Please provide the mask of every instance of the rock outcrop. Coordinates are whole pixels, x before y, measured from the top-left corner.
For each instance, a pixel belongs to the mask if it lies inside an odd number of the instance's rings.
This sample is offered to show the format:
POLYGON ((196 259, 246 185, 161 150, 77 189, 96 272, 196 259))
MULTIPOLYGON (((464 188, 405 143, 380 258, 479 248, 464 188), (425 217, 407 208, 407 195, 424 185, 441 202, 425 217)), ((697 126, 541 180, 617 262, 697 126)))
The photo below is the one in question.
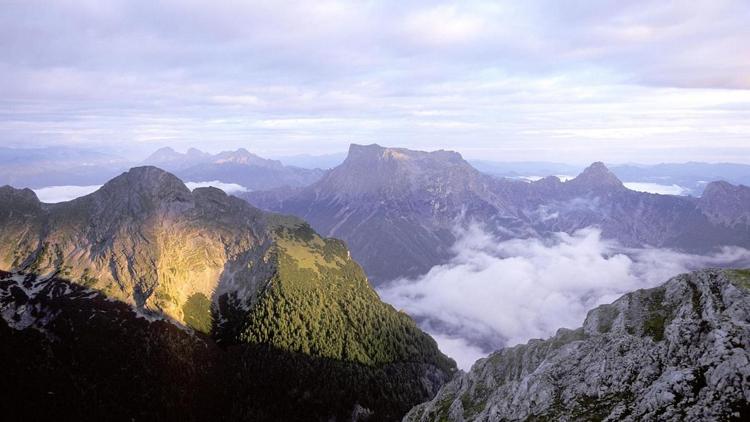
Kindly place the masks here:
POLYGON ((405 417, 404 421, 454 421, 603 420, 610 421, 669 420, 675 421, 746 420, 750 415, 750 271, 718 270, 703 270, 678 276, 656 288, 629 293, 612 303, 590 311, 582 327, 575 330, 560 329, 554 337, 500 350, 477 362, 468 373, 462 373, 444 387, 432 401, 417 406, 405 417))

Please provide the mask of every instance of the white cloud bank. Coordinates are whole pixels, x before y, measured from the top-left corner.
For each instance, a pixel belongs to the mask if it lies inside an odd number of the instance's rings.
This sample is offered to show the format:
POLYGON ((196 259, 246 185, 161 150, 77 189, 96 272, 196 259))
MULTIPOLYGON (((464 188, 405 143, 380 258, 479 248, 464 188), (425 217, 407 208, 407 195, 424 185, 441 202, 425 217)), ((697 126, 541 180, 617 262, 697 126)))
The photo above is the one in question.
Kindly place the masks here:
POLYGON ((624 185, 629 189, 636 191, 658 194, 669 195, 687 195, 690 193, 690 189, 675 184, 667 185, 644 182, 625 182, 624 185))
MULTIPOLYGON (((40 201, 46 203, 56 203, 68 201, 87 195, 99 189, 103 185, 76 186, 68 185, 63 186, 52 186, 35 189, 33 189, 40 201)), ((215 187, 229 194, 249 191, 246 187, 233 183, 226 183, 218 181, 204 181, 200 182, 188 182, 184 184, 191 190, 201 187, 215 187)))
POLYGON ((34 189, 34 191, 41 202, 48 203, 56 203, 68 201, 92 193, 101 187, 101 185, 78 186, 68 185, 62 186, 52 186, 34 189))
POLYGON ((236 193, 241 192, 248 192, 247 188, 239 184, 233 183, 227 183, 215 180, 215 181, 188 182, 184 183, 191 191, 197 188, 202 187, 214 187, 222 190, 228 194, 236 193))
MULTIPOLYGON (((531 182, 538 181, 542 179, 547 176, 519 176, 518 178, 525 181, 531 182)), ((566 182, 575 178, 577 176, 567 175, 555 175, 560 181, 565 182, 566 182)))
POLYGON ((698 256, 661 249, 624 249, 613 242, 602 239, 599 229, 587 228, 571 235, 560 233, 549 239, 519 239, 500 242, 475 225, 462 233, 454 248, 456 255, 448 264, 436 266, 427 274, 415 280, 397 280, 379 291, 383 299, 415 317, 423 328, 434 336, 443 351, 456 359, 461 368, 468 369, 475 360, 498 348, 525 342, 532 338, 547 338, 561 327, 574 328, 581 325, 588 310, 600 304, 609 303, 628 291, 659 285, 674 275, 701 267, 727 265, 750 262, 750 251, 738 248, 726 248, 713 256, 698 256))

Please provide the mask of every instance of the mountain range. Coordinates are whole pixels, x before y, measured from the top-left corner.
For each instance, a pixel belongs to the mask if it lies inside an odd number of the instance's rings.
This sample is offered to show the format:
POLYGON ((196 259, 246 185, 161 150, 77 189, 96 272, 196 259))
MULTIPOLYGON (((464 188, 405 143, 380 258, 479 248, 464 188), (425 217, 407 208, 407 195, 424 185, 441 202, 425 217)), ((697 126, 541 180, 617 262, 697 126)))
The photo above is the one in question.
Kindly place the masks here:
MULTIPOLYGON (((177 174, 186 182, 209 182, 216 181, 239 184, 247 190, 268 189, 284 186, 304 186, 317 181, 324 172, 319 169, 288 166, 279 161, 262 158, 243 149, 210 154, 193 148, 184 153, 177 152, 171 148, 160 148, 143 161, 81 148, 65 147, 48 147, 31 149, 11 148, 0 148, 0 184, 37 189, 52 186, 89 186, 100 185, 131 167, 142 165, 153 165, 177 174)), ((305 162, 304 157, 290 157, 291 162, 305 162)))
POLYGON ((262 420, 347 418, 358 412, 377 420, 394 420, 415 404, 429 398, 455 370, 455 364, 438 350, 436 344, 406 315, 381 302, 342 241, 320 237, 302 220, 264 212, 215 188, 197 188, 191 192, 177 177, 156 167, 135 167, 110 181, 94 193, 66 203, 42 204, 30 189, 0 188, 0 257, 1 349, 17 383, 14 404, 36 415, 87 415, 85 419, 169 419, 173 410, 193 421, 213 412, 226 419, 262 420), (38 377, 51 367, 49 383, 38 377), (155 397, 166 404, 152 403, 155 397))
MULTIPOLYGON (((621 180, 627 184, 652 186, 658 188, 679 191, 683 194, 689 194, 695 196, 700 196, 709 181, 723 180, 735 184, 750 185, 750 166, 746 164, 730 163, 717 163, 687 162, 685 163, 636 164, 618 164, 610 166, 610 170, 621 180)), ((503 178, 517 178, 536 179, 546 175, 558 175, 562 177, 568 177, 580 173, 584 167, 569 164, 549 162, 497 162, 485 160, 469 160, 470 164, 484 173, 503 178)))
POLYGON ((192 148, 185 153, 180 153, 166 146, 156 151, 144 161, 144 165, 152 165, 172 172, 183 180, 190 181, 220 181, 226 183, 236 183, 250 190, 269 189, 284 186, 296 187, 309 185, 319 179, 324 172, 319 169, 309 169, 284 165, 279 161, 262 158, 242 148, 235 151, 227 151, 212 155, 192 148))
POLYGON ((599 226, 605 238, 614 240, 626 247, 661 247, 702 254, 727 245, 750 246, 750 202, 746 200, 750 188, 722 182, 709 182, 700 198, 653 194, 629 190, 603 163, 594 163, 575 178, 564 182, 553 176, 531 182, 514 179, 492 177, 476 170, 457 153, 446 151, 425 152, 371 145, 352 145, 346 160, 310 186, 246 193, 241 196, 258 207, 303 218, 320 233, 345 240, 375 285, 401 277, 415 277, 444 262, 451 256, 457 230, 469 224, 480 224, 500 240, 515 238, 544 237, 557 232, 572 232, 590 226, 599 226))
POLYGON ((552 176, 533 181, 491 176, 476 169, 455 151, 426 152, 372 145, 352 145, 344 162, 328 171, 299 169, 240 150, 212 155, 199 151, 159 150, 147 160, 177 174, 149 165, 129 169, 87 196, 54 204, 41 203, 32 189, 0 188, 0 274, 0 358, 6 371, 0 383, 0 414, 36 419, 61 418, 84 420, 307 420, 404 421, 533 420, 743 420, 750 416, 750 271, 707 269, 675 277, 659 287, 631 292, 610 304, 592 309, 579 329, 561 329, 552 337, 498 350, 463 373, 406 314, 381 301, 373 287, 398 278, 413 278, 450 259, 462 230, 477 224, 497 239, 541 239, 594 226, 623 248, 666 248, 703 255, 726 246, 750 247, 750 188, 721 181, 707 183, 700 197, 660 195, 629 190, 603 163, 594 163, 566 182, 552 176), (177 175, 187 179, 216 180, 258 190, 233 196, 213 187, 189 189, 177 175))

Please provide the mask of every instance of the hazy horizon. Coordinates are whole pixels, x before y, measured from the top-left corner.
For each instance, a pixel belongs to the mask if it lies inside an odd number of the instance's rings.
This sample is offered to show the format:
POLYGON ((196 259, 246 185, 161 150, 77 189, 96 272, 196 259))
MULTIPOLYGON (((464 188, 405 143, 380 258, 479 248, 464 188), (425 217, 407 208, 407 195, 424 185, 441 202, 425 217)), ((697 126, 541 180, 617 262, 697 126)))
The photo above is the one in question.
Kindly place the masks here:
MULTIPOLYGON (((152 149, 140 151, 129 150, 125 151, 105 145, 89 146, 63 145, 32 145, 6 146, 6 148, 19 151, 30 150, 40 151, 57 147, 72 148, 79 151, 107 154, 134 164, 141 163, 159 149, 170 148, 178 153, 185 154, 189 149, 194 149, 214 155, 223 152, 231 152, 242 149, 266 159, 281 160, 293 158, 318 158, 339 159, 343 161, 348 153, 348 145, 354 144, 365 145, 361 143, 353 142, 347 145, 346 149, 323 153, 290 151, 284 154, 271 154, 267 155, 242 144, 230 148, 214 147, 210 145, 185 146, 155 145, 152 149)), ((625 166, 629 165, 640 166, 649 166, 663 164, 733 164, 750 165, 750 159, 746 161, 736 160, 715 161, 698 159, 678 160, 668 160, 622 161, 598 159, 594 158, 587 160, 571 160, 509 159, 498 158, 494 159, 479 155, 471 155, 471 150, 467 153, 459 148, 418 149, 400 145, 373 142, 368 144, 376 144, 386 148, 403 148, 428 152, 442 150, 458 152, 465 160, 476 163, 517 164, 528 163, 566 165, 579 167, 583 168, 595 162, 603 162, 609 166, 625 166)), ((285 165, 297 165, 285 163, 285 165)))

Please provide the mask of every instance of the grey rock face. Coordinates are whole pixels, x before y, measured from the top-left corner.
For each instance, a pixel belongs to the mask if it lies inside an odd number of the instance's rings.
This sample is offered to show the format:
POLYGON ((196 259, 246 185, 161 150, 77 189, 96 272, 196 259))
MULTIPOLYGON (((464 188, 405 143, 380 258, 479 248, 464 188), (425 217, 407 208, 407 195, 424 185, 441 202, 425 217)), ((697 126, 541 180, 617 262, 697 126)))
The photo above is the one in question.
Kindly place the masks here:
POLYGON ((614 239, 628 247, 668 247, 688 252, 703 253, 724 245, 750 246, 750 188, 722 184, 707 188, 704 197, 699 200, 694 198, 651 194, 629 190, 601 163, 595 163, 573 180, 562 182, 557 177, 548 177, 532 183, 508 179, 497 179, 480 173, 453 151, 424 152, 370 145, 352 145, 344 163, 328 172, 321 180, 308 187, 249 193, 241 196, 258 207, 302 217, 320 233, 344 239, 375 284, 401 277, 414 277, 449 259, 455 239, 454 228, 477 222, 499 239, 543 237, 555 232, 572 232, 590 226, 599 226, 605 238, 614 239))
POLYGON ((675 277, 659 287, 627 294, 611 304, 590 311, 582 327, 575 330, 560 329, 554 337, 501 350, 477 362, 468 373, 460 374, 444 387, 432 401, 417 406, 405 417, 404 421, 457 421, 588 420, 626 421, 655 420, 692 421, 746 419, 750 414, 750 277, 749 271, 704 270, 675 277))

